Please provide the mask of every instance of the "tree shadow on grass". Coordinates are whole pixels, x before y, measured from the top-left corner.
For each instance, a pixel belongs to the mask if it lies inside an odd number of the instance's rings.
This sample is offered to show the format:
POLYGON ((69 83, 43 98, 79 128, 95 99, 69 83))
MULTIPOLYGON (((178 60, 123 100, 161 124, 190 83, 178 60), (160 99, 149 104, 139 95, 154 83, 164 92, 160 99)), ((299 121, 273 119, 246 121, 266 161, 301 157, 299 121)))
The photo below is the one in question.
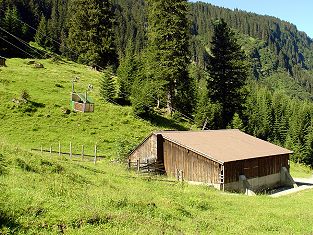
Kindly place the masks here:
POLYGON ((45 106, 45 104, 43 103, 41 103, 33 101, 29 101, 32 106, 38 108, 44 108, 45 106))
POLYGON ((17 229, 21 227, 21 225, 20 224, 16 222, 15 218, 13 218, 13 216, 6 213, 0 209, 0 232, 1 234, 1 230, 5 229, 9 229, 12 233, 13 234, 17 229))
POLYGON ((189 129, 182 125, 178 123, 174 120, 166 118, 158 114, 154 114, 151 116, 146 118, 147 122, 148 121, 152 124, 159 127, 172 130, 186 131, 189 130, 189 129))

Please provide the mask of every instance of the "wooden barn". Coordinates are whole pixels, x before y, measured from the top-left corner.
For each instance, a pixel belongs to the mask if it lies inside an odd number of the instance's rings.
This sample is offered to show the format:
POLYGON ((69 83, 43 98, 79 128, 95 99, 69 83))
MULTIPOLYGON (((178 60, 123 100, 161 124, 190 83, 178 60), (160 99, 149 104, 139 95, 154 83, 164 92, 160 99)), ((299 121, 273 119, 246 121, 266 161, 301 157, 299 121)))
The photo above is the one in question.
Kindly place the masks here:
POLYGON ((6 65, 6 58, 0 56, 0 67, 5 67, 6 65))
POLYGON ((244 133, 238 130, 232 129, 226 130, 192 131, 166 131, 153 133, 144 140, 137 148, 133 150, 129 156, 130 162, 154 162, 163 166, 167 175, 175 177, 179 174, 183 174, 184 180, 196 183, 202 183, 213 186, 221 190, 236 191, 247 193, 285 185, 292 186, 296 186, 289 173, 289 157, 292 151, 283 148, 244 133))
POLYGON ((94 112, 94 103, 91 97, 89 96, 88 96, 87 92, 83 93, 79 93, 73 92, 71 94, 71 106, 73 110, 81 112, 94 112))

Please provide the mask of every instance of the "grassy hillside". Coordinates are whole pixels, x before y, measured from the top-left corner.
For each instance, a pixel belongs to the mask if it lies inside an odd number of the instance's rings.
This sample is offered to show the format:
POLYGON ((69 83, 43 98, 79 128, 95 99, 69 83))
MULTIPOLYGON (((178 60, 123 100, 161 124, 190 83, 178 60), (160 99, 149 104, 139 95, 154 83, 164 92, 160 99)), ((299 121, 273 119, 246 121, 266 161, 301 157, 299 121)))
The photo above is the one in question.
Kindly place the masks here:
POLYGON ((59 140, 65 151, 68 151, 70 140, 73 144, 73 151, 79 152, 83 143, 87 152, 91 153, 96 143, 98 145, 100 154, 110 157, 116 156, 119 151, 125 152, 130 149, 152 131, 158 129, 168 129, 185 128, 171 120, 159 117, 153 123, 135 118, 130 107, 123 107, 101 101, 99 94, 99 82, 101 78, 101 74, 87 67, 70 62, 60 61, 56 62, 51 60, 37 60, 44 65, 45 69, 36 69, 31 65, 26 65, 29 60, 15 59, 11 59, 6 62, 8 67, 0 68, 0 137, 3 141, 7 141, 20 147, 27 148, 38 148, 42 145, 47 148, 52 144, 52 147, 57 149, 59 140), (95 89, 88 93, 95 101, 95 113, 76 113, 64 114, 64 109, 69 108, 70 95, 72 87, 71 81, 76 77, 80 78, 75 84, 75 90, 83 92, 87 89, 88 84, 92 84, 95 89), (12 102, 12 99, 19 98, 24 89, 29 93, 31 102, 27 104, 18 105, 12 102))
MULTIPOLYGON (((247 197, 242 195, 228 194, 203 186, 193 186, 159 177, 145 177, 127 171, 125 165, 110 161, 131 148, 150 132, 157 129, 173 129, 190 127, 185 123, 176 123, 172 120, 159 117, 153 122, 144 121, 133 117, 130 107, 122 107, 102 102, 97 94, 100 74, 84 66, 68 62, 54 62, 50 60, 40 60, 46 69, 34 69, 31 65, 27 65, 28 60, 10 59, 6 68, 0 68, 0 234, 147 234, 206 234, 210 233, 225 234, 251 233, 256 234, 278 233, 297 234, 309 234, 313 232, 311 223, 313 219, 312 190, 306 191, 280 198, 271 198, 267 196, 247 197), (91 162, 75 160, 71 161, 65 158, 30 152, 30 148, 48 146, 53 142, 56 149, 58 141, 65 145, 72 141, 76 151, 80 151, 80 145, 84 144, 90 154, 94 143, 98 144, 100 154, 109 157, 95 165, 91 162), (88 84, 93 84, 95 89, 89 93, 96 101, 95 113, 76 113, 64 114, 63 110, 69 107, 69 95, 71 91, 71 80, 77 76, 81 77, 76 84, 77 90, 84 90, 88 84), (30 102, 25 105, 14 104, 11 99, 18 98, 24 89, 30 94, 30 102)), ((294 176, 301 177, 311 176, 311 170, 300 165, 292 164, 294 176)))
POLYGON ((313 217, 312 190, 302 192, 292 195, 279 198, 271 198, 267 196, 247 197, 248 196, 226 194, 205 186, 192 186, 176 182, 164 182, 162 177, 154 178, 146 178, 125 170, 124 166, 107 161, 102 161, 95 166, 91 163, 74 161, 58 160, 56 156, 52 157, 48 155, 42 157, 19 149, 12 150, 12 146, 0 144, 0 173, 0 233, 33 234, 55 234, 59 233, 74 234, 146 234, 149 230, 149 234, 206 234, 210 233, 225 234, 309 234, 313 232, 311 224, 313 217))

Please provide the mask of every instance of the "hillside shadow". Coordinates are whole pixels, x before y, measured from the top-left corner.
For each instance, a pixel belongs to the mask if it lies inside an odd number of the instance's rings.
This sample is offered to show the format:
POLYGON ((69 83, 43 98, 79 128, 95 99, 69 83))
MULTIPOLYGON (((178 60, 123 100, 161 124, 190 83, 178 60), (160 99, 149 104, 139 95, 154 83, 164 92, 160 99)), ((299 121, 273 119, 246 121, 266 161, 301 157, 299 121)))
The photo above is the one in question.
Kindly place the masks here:
POLYGON ((146 118, 147 122, 148 121, 153 125, 161 127, 167 129, 183 131, 185 131, 189 130, 189 129, 180 124, 174 120, 166 118, 158 114, 155 114, 151 116, 146 118))

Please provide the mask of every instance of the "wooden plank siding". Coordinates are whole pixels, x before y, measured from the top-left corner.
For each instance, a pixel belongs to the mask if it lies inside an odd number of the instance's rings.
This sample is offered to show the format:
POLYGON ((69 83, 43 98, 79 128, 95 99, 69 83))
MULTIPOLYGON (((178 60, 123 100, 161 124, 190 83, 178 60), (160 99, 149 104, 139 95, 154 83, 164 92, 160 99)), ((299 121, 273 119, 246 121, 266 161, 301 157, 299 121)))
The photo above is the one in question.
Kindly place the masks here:
POLYGON ((286 155, 282 155, 263 157, 243 160, 224 163, 225 171, 225 183, 235 182, 239 180, 239 175, 245 175, 249 179, 273 174, 280 173, 282 167, 290 168, 288 164, 289 156, 287 153, 286 155))
POLYGON ((165 169, 168 175, 172 176, 176 175, 177 170, 183 170, 184 179, 188 181, 202 182, 212 184, 216 184, 220 183, 220 173, 221 165, 218 163, 200 155, 192 151, 185 148, 174 143, 164 139, 163 145, 164 153, 164 163, 165 169))
POLYGON ((140 159, 140 161, 152 160, 156 160, 157 158, 157 137, 156 135, 152 135, 146 139, 130 154, 129 158, 131 161, 135 161, 140 159))

